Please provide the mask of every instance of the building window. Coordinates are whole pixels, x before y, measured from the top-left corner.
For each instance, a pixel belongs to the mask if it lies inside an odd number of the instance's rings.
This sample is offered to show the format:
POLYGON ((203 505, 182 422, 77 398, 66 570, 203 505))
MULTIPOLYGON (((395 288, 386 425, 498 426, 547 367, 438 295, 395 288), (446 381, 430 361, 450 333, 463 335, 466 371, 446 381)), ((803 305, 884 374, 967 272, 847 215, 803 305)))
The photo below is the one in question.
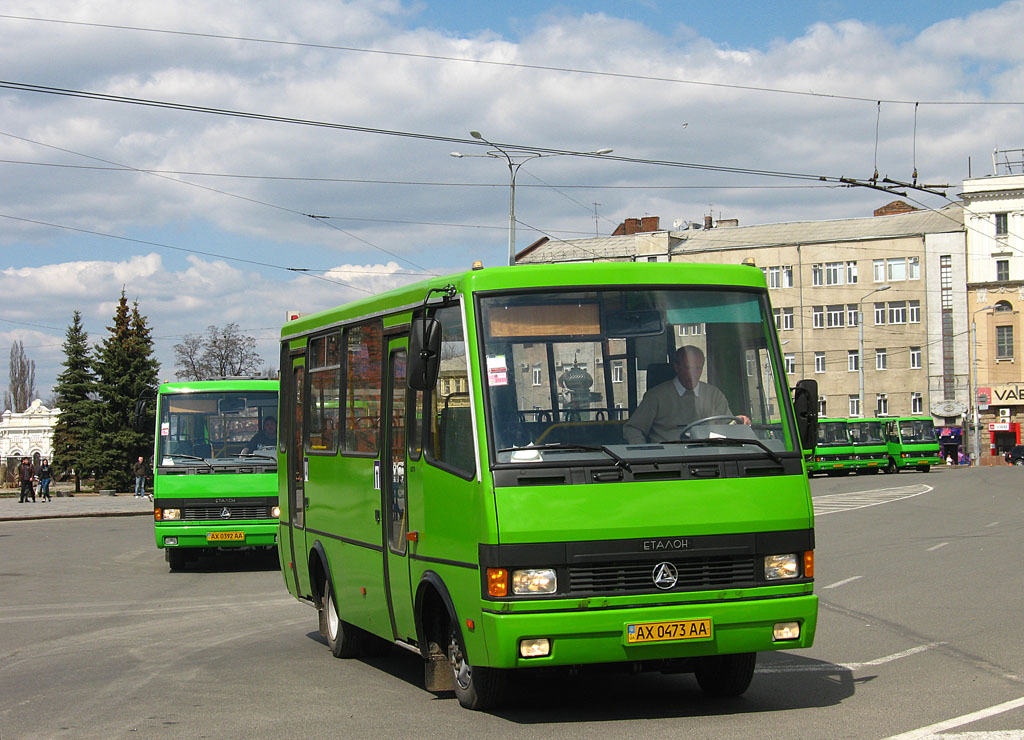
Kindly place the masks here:
POLYGON ((782 268, 782 288, 792 288, 794 283, 793 280, 793 269, 791 265, 784 265, 782 268))
POLYGON ((828 286, 844 285, 844 263, 840 262, 830 262, 825 264, 825 284, 828 286))
POLYGON ((885 325, 886 321, 886 307, 885 303, 874 303, 874 325, 885 325))
POLYGON ((677 326, 677 332, 679 336, 688 336, 692 335, 695 336, 703 333, 703 324, 682 324, 677 326))
POLYGON ((942 255, 940 258, 940 274, 941 310, 952 310, 953 306, 952 287, 953 289, 952 278, 951 255, 942 255))
POLYGON ((922 356, 921 347, 917 346, 917 347, 912 346, 910 349, 910 369, 922 369, 922 356))
POLYGON ((826 357, 825 352, 814 352, 814 369, 815 373, 824 373, 826 370, 826 357))
POLYGON ((773 309, 773 316, 775 327, 777 330, 781 329, 781 309, 773 309))
POLYGON ((847 325, 850 327, 854 327, 858 326, 858 304, 847 304, 847 325))
POLYGON ((996 280, 999 281, 1004 282, 1009 280, 1009 259, 996 259, 996 280))
POLYGON ((876 394, 876 414, 879 416, 884 416, 888 415, 888 403, 887 394, 876 394))
POLYGON ((885 260, 881 259, 875 259, 873 262, 873 281, 877 283, 880 282, 885 282, 885 260))
POLYGON ((888 303, 888 324, 907 324, 907 305, 905 301, 898 301, 888 303))
POLYGON ((824 306, 814 306, 812 309, 812 328, 824 328, 825 323, 824 320, 824 306))
POLYGON ((542 370, 540 366, 533 366, 532 373, 532 385, 536 387, 542 385, 542 370))
POLYGON ((1012 359, 1014 355, 1013 326, 996 326, 997 359, 1012 359))
POLYGON ((795 354, 784 354, 784 360, 785 372, 790 375, 794 375, 796 371, 795 354))
POLYGON ((876 370, 882 371, 887 369, 887 353, 885 348, 878 348, 875 350, 876 366, 876 370))
POLYGON ((824 283, 824 276, 823 265, 820 263, 812 264, 812 286, 822 286, 824 283))
POLYGON ((819 417, 827 417, 827 400, 825 396, 819 396, 818 401, 818 413, 819 417))
POLYGON ((858 417, 861 415, 860 404, 860 398, 856 395, 849 395, 849 417, 858 417))
POLYGON ((887 272, 888 281, 905 281, 907 278, 907 262, 906 258, 890 258, 886 260, 887 272))
POLYGON ((920 301, 916 300, 912 300, 908 302, 908 317, 909 323, 920 323, 920 301))
POLYGON ((794 330, 794 308, 782 308, 782 330, 794 330))
POLYGON ((1004 212, 1004 213, 994 213, 995 221, 995 232, 997 236, 1006 236, 1008 233, 1008 214, 1004 212))
POLYGON ((911 414, 919 414, 923 413, 923 398, 921 392, 911 392, 911 414))
POLYGON ((920 257, 909 257, 907 260, 907 270, 908 272, 907 279, 912 280, 920 280, 920 257))
POLYGON ((858 372, 860 367, 859 358, 859 354, 857 350, 848 350, 848 372, 858 372))
POLYGON ((858 263, 855 261, 846 261, 846 283, 851 284, 858 284, 858 263))
POLYGON ((843 305, 831 305, 827 307, 826 324, 827 328, 839 328, 844 326, 845 311, 843 305))
POLYGON ((612 383, 622 383, 624 375, 624 369, 622 363, 616 363, 612 365, 612 383))
POLYGON ((768 288, 777 288, 781 287, 781 268, 778 266, 767 267, 768 288))

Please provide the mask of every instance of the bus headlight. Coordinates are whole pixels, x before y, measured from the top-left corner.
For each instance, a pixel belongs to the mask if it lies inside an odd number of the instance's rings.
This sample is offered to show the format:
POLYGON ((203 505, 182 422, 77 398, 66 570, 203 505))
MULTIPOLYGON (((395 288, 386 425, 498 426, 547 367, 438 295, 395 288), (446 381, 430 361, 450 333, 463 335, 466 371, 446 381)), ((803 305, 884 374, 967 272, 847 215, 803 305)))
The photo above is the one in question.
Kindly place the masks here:
POLYGON ((789 554, 771 555, 764 557, 764 571, 765 579, 770 580, 791 579, 799 577, 799 559, 797 553, 787 553, 789 554))
POLYGON ((557 577, 554 569, 547 568, 543 569, 527 569, 513 571, 512 588, 514 594, 546 594, 555 593, 557 586, 557 577))
POLYGON ((177 508, 163 508, 160 517, 162 521, 181 520, 181 510, 177 508))
POLYGON ((280 506, 273 506, 270 510, 270 514, 271 518, 280 518, 280 506))

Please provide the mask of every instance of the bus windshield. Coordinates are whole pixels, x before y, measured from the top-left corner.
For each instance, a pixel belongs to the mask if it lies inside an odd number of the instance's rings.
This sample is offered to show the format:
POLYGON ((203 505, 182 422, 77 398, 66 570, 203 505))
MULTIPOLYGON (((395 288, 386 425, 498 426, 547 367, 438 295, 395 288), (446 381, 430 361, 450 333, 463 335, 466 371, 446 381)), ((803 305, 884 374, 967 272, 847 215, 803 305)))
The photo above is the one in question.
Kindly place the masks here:
POLYGON ((903 443, 932 442, 937 441, 932 420, 928 419, 909 419, 899 421, 899 429, 900 437, 903 443))
POLYGON ((847 423, 844 421, 819 421, 817 445, 821 447, 834 446, 846 446, 850 445, 847 423))
POLYGON ((884 444, 883 425, 881 421, 849 421, 849 427, 850 435, 854 444, 858 445, 865 444, 884 444))
POLYGON ((775 351, 771 319, 762 293, 686 287, 653 290, 649 288, 482 295, 479 299, 479 335, 482 339, 489 436, 496 463, 562 462, 572 458, 627 461, 631 459, 732 454, 777 455, 794 449, 791 422, 778 399, 788 393, 775 351), (678 415, 675 405, 689 400, 688 415, 678 415), (680 377, 695 391, 687 400, 680 377))
POLYGON ((158 434, 157 465, 207 465, 250 463, 276 463, 277 393, 260 391, 162 393, 158 410, 158 434))

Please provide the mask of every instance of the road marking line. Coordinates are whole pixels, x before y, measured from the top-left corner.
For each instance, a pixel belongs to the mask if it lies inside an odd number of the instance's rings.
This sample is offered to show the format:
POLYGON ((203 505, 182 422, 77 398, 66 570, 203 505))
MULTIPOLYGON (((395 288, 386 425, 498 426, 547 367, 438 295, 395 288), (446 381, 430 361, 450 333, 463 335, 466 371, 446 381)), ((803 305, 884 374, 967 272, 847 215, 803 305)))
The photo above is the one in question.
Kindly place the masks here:
POLYGON ((853 671, 866 667, 873 667, 926 651, 946 643, 942 642, 934 642, 912 648, 879 658, 864 662, 816 664, 803 666, 797 665, 759 668, 754 672, 767 674, 780 673, 819 672, 835 672, 839 670, 853 671))
POLYGON ((929 552, 937 550, 950 544, 948 543, 950 542, 943 542, 927 549, 929 552))
POLYGON ((1000 523, 997 521, 986 525, 986 528, 990 528, 998 525, 1000 523))
POLYGON ((907 486, 877 489, 825 495, 812 498, 812 503, 815 516, 823 516, 827 514, 875 506, 916 496, 933 491, 933 487, 926 484, 914 484, 907 486))
POLYGON ((823 587, 825 589, 830 589, 839 587, 847 584, 862 578, 862 576, 854 576, 831 584, 823 587))
POLYGON ((957 727, 1000 714, 1017 708, 1024 707, 1024 696, 1015 699, 951 719, 887 738, 884 740, 921 740, 947 729, 951 729, 957 727))

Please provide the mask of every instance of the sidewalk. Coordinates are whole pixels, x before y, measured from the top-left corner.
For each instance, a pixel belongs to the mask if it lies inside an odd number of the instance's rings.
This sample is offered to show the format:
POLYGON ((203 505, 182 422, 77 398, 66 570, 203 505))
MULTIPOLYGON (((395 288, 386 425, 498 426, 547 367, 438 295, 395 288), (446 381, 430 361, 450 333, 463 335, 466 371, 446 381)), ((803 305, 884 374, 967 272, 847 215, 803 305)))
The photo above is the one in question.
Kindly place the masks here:
MULTIPOLYGON (((11 521, 62 518, 110 516, 153 516, 153 503, 148 498, 136 498, 130 493, 119 493, 113 496, 82 492, 70 497, 65 493, 64 497, 57 497, 55 492, 51 490, 52 501, 46 503, 37 493, 36 502, 19 503, 19 496, 16 491, 13 496, 0 496, 0 522, 11 521)), ((4 489, 4 494, 8 493, 11 489, 4 489)))

